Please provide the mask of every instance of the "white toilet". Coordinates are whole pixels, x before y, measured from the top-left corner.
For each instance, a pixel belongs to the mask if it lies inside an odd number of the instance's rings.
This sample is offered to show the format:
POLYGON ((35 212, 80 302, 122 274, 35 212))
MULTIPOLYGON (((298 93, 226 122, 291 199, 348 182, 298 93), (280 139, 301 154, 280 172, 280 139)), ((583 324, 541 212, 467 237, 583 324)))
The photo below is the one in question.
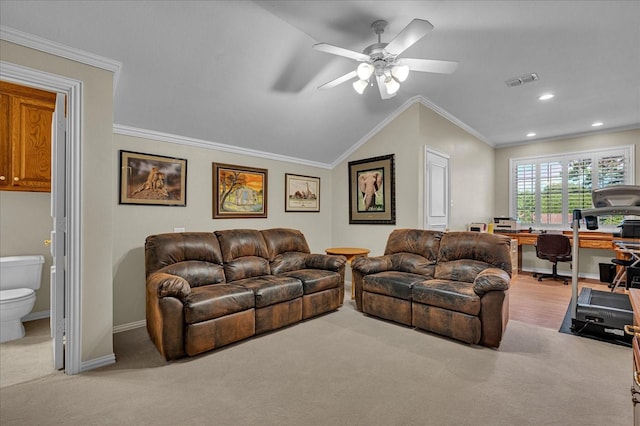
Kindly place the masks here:
POLYGON ((36 299, 35 290, 39 289, 41 281, 42 266, 44 262, 44 257, 40 255, 32 255, 30 256, 18 256, 0 257, 0 343, 17 339, 24 337, 25 331, 21 319, 32 311, 36 299))

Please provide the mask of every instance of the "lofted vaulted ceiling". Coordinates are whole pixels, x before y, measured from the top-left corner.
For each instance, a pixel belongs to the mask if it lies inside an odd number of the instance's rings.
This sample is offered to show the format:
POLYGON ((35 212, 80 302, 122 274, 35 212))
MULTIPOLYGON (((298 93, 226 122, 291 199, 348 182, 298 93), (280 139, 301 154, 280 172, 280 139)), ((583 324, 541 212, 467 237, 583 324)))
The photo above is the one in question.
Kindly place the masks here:
POLYGON ((640 1, 165 1, 1 1, 0 25, 122 63, 114 95, 114 124, 270 153, 323 165, 333 165, 381 124, 415 100, 422 101, 493 147, 590 133, 640 127, 640 1), (457 71, 450 75, 412 72, 393 99, 381 100, 377 89, 358 95, 348 82, 325 92, 317 87, 356 68, 355 61, 313 50, 313 43, 324 42, 359 52, 377 40, 370 23, 382 18, 389 23, 381 41, 388 42, 414 18, 426 19, 436 28, 401 55, 405 57, 452 60, 460 62, 457 71), (507 87, 505 80, 535 72, 539 80, 516 87, 507 87), (544 103, 536 98, 547 91, 556 95, 544 103), (596 129, 590 125, 598 120, 604 124, 596 129))

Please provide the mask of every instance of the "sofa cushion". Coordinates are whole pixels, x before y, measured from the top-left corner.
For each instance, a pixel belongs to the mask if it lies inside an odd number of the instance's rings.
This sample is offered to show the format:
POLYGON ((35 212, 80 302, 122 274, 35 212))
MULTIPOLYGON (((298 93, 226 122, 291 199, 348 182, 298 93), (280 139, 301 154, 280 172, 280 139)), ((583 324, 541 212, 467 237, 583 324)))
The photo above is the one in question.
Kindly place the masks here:
POLYGON ((291 271, 302 269, 306 268, 306 259, 309 254, 298 252, 289 252, 285 253, 277 254, 270 262, 270 267, 271 273, 275 275, 291 271))
POLYGON ((397 229, 392 231, 388 238, 384 255, 404 252, 417 254, 431 261, 435 261, 438 255, 441 237, 443 233, 438 231, 415 229, 397 229))
POLYGON ((261 232, 264 238, 269 254, 269 260, 273 261, 276 256, 283 253, 291 252, 310 253, 310 251, 306 240, 303 234, 299 230, 284 228, 272 228, 274 229, 262 230, 261 232))
POLYGON ((510 239, 504 235, 474 232, 461 231, 457 232, 448 232, 444 233, 440 242, 440 249, 437 260, 438 264, 445 262, 467 259, 486 263, 488 267, 496 267, 502 269, 511 276, 511 264, 510 239))
POLYGON ((336 272, 313 269, 302 269, 293 271, 282 274, 282 275, 297 278, 302 282, 304 294, 310 294, 330 289, 339 287, 341 280, 340 274, 336 272))
POLYGON ((413 285, 425 280, 425 276, 410 273, 395 271, 387 271, 365 276, 363 278, 363 291, 385 295, 406 300, 411 300, 411 290, 413 285))
POLYGON ((215 234, 218 238, 223 261, 227 263, 237 258, 249 256, 261 257, 268 260, 268 252, 266 244, 261 232, 257 230, 247 229, 234 229, 232 230, 215 231, 215 234))
POLYGON ((179 262, 191 260, 197 260, 217 264, 222 264, 222 256, 218 240, 214 234, 210 232, 185 232, 181 233, 167 233, 148 236, 145 241, 145 266, 146 276, 162 268, 179 262))
POLYGON ((226 284, 215 284, 193 288, 190 294, 184 299, 184 307, 185 323, 192 324, 220 317, 249 309, 254 307, 255 301, 254 295, 251 290, 238 286, 226 284))
POLYGON ((396 253, 389 256, 391 259, 393 270, 415 274, 423 275, 426 278, 433 278, 435 269, 435 260, 430 260, 420 255, 409 253, 396 253))
POLYGON ((412 291, 413 302, 437 307, 453 311, 461 312, 471 315, 478 315, 480 311, 480 298, 474 291, 473 284, 461 282, 433 279, 414 284, 412 291))
POLYGON ((227 282, 232 282, 253 277, 257 277, 270 274, 269 262, 265 258, 253 256, 247 256, 234 259, 224 264, 224 269, 225 277, 227 282))
POLYGON ((254 292, 255 298, 255 307, 258 308, 264 307, 278 303, 288 301, 303 296, 303 291, 302 282, 295 278, 281 275, 277 276, 265 275, 265 276, 249 278, 237 281, 232 284, 241 286, 254 292))
POLYGON ((197 287, 205 285, 214 284, 225 282, 225 276, 223 268, 221 265, 205 261, 195 260, 179 262, 162 268, 157 272, 161 272, 182 277, 187 281, 191 287, 197 287))
POLYGON ((480 272, 491 267, 491 265, 487 263, 475 260, 467 259, 463 259, 461 260, 457 260, 445 262, 445 261, 438 263, 435 268, 434 278, 438 279, 472 283, 480 272))

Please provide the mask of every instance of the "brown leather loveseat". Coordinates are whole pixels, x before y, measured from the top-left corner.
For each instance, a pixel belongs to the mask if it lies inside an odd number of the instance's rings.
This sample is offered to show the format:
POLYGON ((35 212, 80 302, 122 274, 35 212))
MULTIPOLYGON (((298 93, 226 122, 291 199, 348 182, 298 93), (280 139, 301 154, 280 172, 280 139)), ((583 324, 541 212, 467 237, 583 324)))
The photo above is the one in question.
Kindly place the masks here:
POLYGON ((262 333, 280 328, 336 309, 343 304, 345 257, 320 254, 311 254, 304 235, 298 230, 279 228, 266 230, 241 229, 206 232, 167 233, 147 237, 145 247, 146 289, 146 321, 148 333, 159 351, 168 360, 194 355, 262 333))
POLYGON ((509 318, 508 293, 511 275, 510 239, 502 235, 473 232, 444 232, 414 229, 397 229, 389 235, 384 256, 354 259, 351 266, 357 309, 365 313, 446 336, 472 344, 478 344, 498 348, 509 318))

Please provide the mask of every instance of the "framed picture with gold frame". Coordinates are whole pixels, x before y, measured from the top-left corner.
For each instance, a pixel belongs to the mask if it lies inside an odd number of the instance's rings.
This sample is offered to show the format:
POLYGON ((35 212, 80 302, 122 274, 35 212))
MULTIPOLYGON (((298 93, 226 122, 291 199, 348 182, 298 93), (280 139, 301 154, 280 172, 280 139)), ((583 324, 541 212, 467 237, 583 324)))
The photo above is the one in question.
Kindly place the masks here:
POLYGON ((388 224, 395 225, 395 185, 394 154, 348 162, 349 172, 349 224, 388 224))
POLYGON ((213 219, 232 218, 267 218, 267 208, 268 170, 264 169, 218 163, 213 162, 212 167, 213 191, 212 195, 213 205, 213 219))
POLYGON ((320 212, 320 178, 315 177, 291 174, 285 173, 285 212, 320 212))
POLYGON ((184 159, 120 150, 120 167, 119 204, 135 204, 165 206, 186 206, 187 160, 184 159))

